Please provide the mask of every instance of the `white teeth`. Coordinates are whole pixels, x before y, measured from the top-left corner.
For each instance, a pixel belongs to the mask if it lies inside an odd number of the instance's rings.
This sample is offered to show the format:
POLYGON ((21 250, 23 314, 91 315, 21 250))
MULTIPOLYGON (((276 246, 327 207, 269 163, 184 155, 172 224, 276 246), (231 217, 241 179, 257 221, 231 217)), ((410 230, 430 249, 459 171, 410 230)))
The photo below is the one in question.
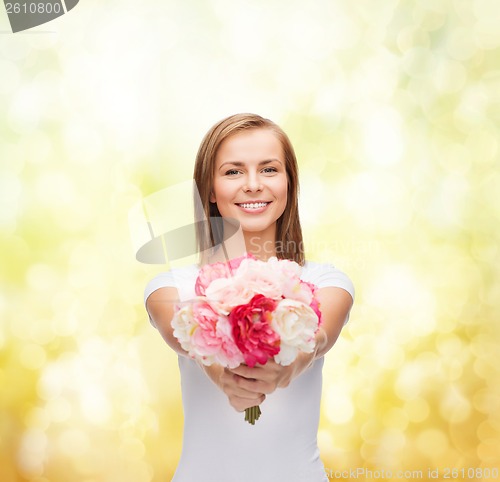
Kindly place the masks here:
POLYGON ((265 207, 269 203, 244 203, 239 205, 245 209, 257 209, 265 207))

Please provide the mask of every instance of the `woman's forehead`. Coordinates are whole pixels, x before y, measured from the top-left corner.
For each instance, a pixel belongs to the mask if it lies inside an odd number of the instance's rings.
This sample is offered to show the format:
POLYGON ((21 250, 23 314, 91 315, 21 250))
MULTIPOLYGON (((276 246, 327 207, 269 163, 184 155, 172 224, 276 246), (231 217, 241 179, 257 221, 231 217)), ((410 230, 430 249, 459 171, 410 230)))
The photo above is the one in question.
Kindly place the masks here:
POLYGON ((280 140, 272 130, 268 129, 251 129, 239 132, 229 137, 222 142, 217 152, 216 159, 216 163, 220 164, 233 161, 238 162, 259 162, 265 160, 276 159, 284 162, 284 156, 283 147, 280 140))

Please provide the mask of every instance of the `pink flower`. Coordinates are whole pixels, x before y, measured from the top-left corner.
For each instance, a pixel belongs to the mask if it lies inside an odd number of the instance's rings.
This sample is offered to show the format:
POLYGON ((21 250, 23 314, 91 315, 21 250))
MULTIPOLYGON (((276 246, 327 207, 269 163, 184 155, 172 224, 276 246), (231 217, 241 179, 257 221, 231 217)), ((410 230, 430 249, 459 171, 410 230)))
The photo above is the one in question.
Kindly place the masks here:
POLYGON ((200 270, 195 285, 195 291, 198 296, 205 296, 206 290, 215 279, 226 278, 232 277, 244 259, 256 259, 253 255, 247 253, 243 256, 233 259, 228 262, 220 262, 204 265, 200 270))
POLYGON ((267 360, 277 354, 280 350, 280 337, 272 328, 270 324, 272 317, 272 313, 276 306, 276 302, 262 295, 258 294, 252 298, 248 304, 236 306, 231 312, 229 316, 229 320, 232 326, 233 337, 236 344, 242 353, 246 364, 252 368, 256 363, 265 364, 267 360))
POLYGON ((245 259, 236 272, 235 277, 235 282, 244 285, 248 291, 252 292, 252 296, 256 294, 261 294, 268 298, 278 300, 282 298, 281 276, 278 270, 272 269, 266 262, 255 259, 245 259))
POLYGON ((195 293, 199 296, 205 296, 206 290, 214 280, 221 278, 228 278, 230 275, 229 266, 225 263, 214 263, 205 265, 200 269, 195 285, 195 293))
POLYGON ((309 287, 303 284, 299 277, 292 277, 288 278, 284 277, 282 283, 283 298, 287 298, 292 299, 303 302, 309 304, 313 296, 311 291, 309 287))
POLYGON ((232 327, 227 316, 220 316, 217 325, 217 334, 221 341, 221 350, 216 357, 216 362, 222 366, 226 366, 230 368, 234 368, 244 362, 244 357, 233 339, 232 327))
POLYGON ((318 326, 321 326, 322 322, 322 314, 320 308, 320 304, 316 296, 317 290, 318 290, 317 286, 312 283, 304 281, 301 280, 301 285, 303 286, 307 286, 310 290, 312 295, 312 299, 310 300, 308 304, 313 310, 316 314, 318 318, 318 326))
POLYGON ((203 357, 209 357, 216 354, 220 349, 222 343, 217 334, 216 328, 218 322, 219 316, 207 302, 195 302, 193 306, 193 316, 198 324, 192 333, 191 342, 195 352, 203 357))
POLYGON ((246 254, 240 257, 236 258, 235 258, 229 261, 229 265, 232 270, 234 270, 238 269, 242 262, 246 259, 251 259, 256 260, 257 258, 253 255, 250 253, 244 253, 246 254))
POLYGON ((256 293, 252 290, 244 280, 236 277, 231 278, 221 278, 214 280, 206 290, 205 295, 211 303, 219 303, 224 310, 227 315, 234 306, 247 304, 256 293))
POLYGON ((271 270, 280 272, 284 278, 294 278, 298 279, 300 275, 302 269, 300 265, 294 261, 286 259, 279 259, 275 257, 271 257, 266 263, 271 270))
POLYGON ((266 295, 275 299, 288 298, 297 299, 309 304, 312 294, 309 290, 303 290, 301 285, 300 274, 302 269, 300 265, 293 261, 285 259, 279 259, 272 257, 266 262, 261 262, 263 266, 260 267, 261 279, 265 280, 264 285, 272 283, 279 288, 280 296, 276 297, 270 294, 266 295))
POLYGON ((215 362, 227 367, 234 368, 243 362, 243 357, 233 339, 229 322, 226 316, 218 311, 216 306, 211 305, 201 298, 178 308, 172 320, 172 326, 174 330, 174 335, 179 341, 182 347, 191 357, 199 360, 206 365, 210 365, 215 362))

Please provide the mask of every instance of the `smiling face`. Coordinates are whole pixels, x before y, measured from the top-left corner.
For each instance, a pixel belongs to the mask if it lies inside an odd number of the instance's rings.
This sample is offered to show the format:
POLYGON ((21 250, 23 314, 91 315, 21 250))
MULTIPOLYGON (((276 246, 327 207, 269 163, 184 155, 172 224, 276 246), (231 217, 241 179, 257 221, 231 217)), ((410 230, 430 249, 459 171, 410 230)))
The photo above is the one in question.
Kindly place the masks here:
POLYGON ((287 203, 287 195, 288 183, 284 153, 281 143, 272 130, 263 128, 246 130, 231 136, 222 142, 217 152, 215 163, 213 186, 210 196, 210 202, 215 203, 222 217, 237 219, 240 223, 246 238, 253 237, 261 243, 269 241, 275 242, 276 232, 276 222, 283 213, 287 203))

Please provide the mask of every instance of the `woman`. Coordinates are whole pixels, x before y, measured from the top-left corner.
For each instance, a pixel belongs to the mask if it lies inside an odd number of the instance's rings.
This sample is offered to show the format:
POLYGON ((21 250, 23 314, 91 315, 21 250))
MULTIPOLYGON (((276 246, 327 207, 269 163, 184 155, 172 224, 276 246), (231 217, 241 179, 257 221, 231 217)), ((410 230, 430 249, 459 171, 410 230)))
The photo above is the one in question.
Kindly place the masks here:
POLYGON ((188 358, 173 334, 171 323, 174 306, 169 300, 177 299, 180 290, 194 297, 194 285, 199 268, 195 266, 157 276, 148 284, 145 294, 146 306, 151 319, 169 346, 178 353, 185 420, 182 456, 173 480, 177 482, 192 482, 196 480, 207 482, 275 482, 281 480, 289 482, 325 482, 327 478, 318 452, 317 438, 322 380, 323 357, 336 341, 347 318, 353 301, 354 289, 348 277, 330 265, 305 262, 298 210, 298 173, 296 157, 287 135, 273 122, 253 114, 238 114, 225 119, 213 126, 203 140, 197 155, 194 174, 206 218, 235 219, 240 225, 244 240, 243 248, 229 239, 222 244, 224 232, 207 223, 198 230, 198 242, 205 263, 242 255, 244 250, 264 261, 273 256, 294 260, 303 266, 301 278, 317 285, 323 323, 316 336, 316 344, 313 353, 301 353, 291 365, 284 367, 272 361, 252 368, 242 365, 232 370, 218 365, 204 366, 188 358), (244 423, 241 411, 260 404, 263 414, 254 426, 244 423))

